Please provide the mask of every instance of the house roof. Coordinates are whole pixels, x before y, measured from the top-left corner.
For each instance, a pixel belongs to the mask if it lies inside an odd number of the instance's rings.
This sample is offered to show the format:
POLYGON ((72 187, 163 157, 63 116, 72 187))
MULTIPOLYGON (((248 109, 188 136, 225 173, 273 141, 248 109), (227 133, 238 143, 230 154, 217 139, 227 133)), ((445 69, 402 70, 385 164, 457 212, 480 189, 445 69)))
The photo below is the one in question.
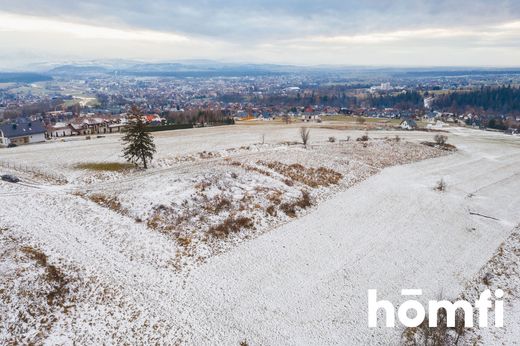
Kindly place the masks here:
POLYGON ((46 132, 43 122, 39 121, 34 121, 32 122, 22 123, 6 124, 0 125, 0 131, 2 131, 4 137, 8 138, 12 138, 25 136, 44 133, 46 132))
POLYGON ((411 119, 406 119, 401 122, 402 125, 405 121, 406 122, 408 126, 415 127, 417 126, 417 122, 416 124, 415 120, 411 119))

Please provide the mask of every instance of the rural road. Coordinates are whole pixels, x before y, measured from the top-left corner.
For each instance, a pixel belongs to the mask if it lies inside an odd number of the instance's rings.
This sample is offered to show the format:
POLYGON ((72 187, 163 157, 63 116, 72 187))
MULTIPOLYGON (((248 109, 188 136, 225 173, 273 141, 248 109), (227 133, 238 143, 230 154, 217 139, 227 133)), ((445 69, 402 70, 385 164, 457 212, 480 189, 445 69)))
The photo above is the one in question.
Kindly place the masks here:
POLYGON ((186 307, 191 306, 190 320, 203 329, 203 335, 194 335, 193 343, 205 344, 209 338, 217 344, 234 344, 246 338, 254 344, 279 345, 340 345, 397 344, 402 330, 381 328, 371 329, 367 328, 367 289, 377 289, 381 299, 387 299, 397 304, 406 300, 399 295, 402 288, 423 288, 423 300, 436 299, 442 294, 444 298, 456 298, 465 284, 492 255, 500 244, 520 222, 520 141, 511 138, 509 145, 488 133, 463 131, 452 140, 461 150, 453 155, 404 166, 389 168, 323 203, 313 212, 213 259, 193 272, 183 293, 186 307), (448 183, 447 191, 443 193, 433 191, 433 186, 442 177, 448 183), (470 214, 470 212, 491 216, 499 221, 470 214))

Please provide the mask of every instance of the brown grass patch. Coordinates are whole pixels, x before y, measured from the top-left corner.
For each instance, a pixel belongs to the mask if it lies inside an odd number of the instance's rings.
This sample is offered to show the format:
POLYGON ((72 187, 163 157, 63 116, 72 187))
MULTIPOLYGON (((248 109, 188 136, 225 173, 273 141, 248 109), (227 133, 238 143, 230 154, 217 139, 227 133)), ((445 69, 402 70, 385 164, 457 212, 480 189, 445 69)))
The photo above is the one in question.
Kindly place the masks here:
POLYGON ((266 176, 271 176, 271 173, 258 167, 244 163, 243 163, 236 161, 232 161, 228 163, 230 164, 230 165, 238 167, 241 167, 247 171, 252 172, 256 172, 266 176))
POLYGON ((214 237, 219 238, 223 238, 227 237, 230 233, 237 233, 241 231, 239 230, 246 229, 250 229, 254 227, 254 223, 252 219, 248 217, 236 217, 230 216, 219 224, 211 227, 208 231, 208 234, 214 237))
POLYGON ((207 201, 203 207, 205 210, 214 214, 218 214, 223 211, 229 210, 230 209, 232 205, 232 201, 226 196, 222 194, 217 196, 216 196, 212 199, 207 201))
POLYGON ((276 161, 273 162, 259 161, 257 163, 265 166, 291 179, 292 180, 283 180, 289 187, 288 181, 296 181, 314 188, 322 186, 329 186, 334 184, 338 184, 343 177, 341 173, 335 171, 329 168, 324 167, 314 168, 307 168, 302 165, 297 163, 289 165, 276 161))
POLYGON ((435 142, 432 142, 424 141, 420 144, 435 148, 447 151, 455 151, 457 150, 456 146, 453 145, 448 143, 444 143, 440 144, 435 142))
POLYGON ((117 198, 118 197, 110 197, 100 193, 96 194, 90 195, 89 194, 88 199, 99 205, 110 209, 116 212, 124 215, 128 213, 127 212, 122 206, 120 202, 117 198))
POLYGON ((186 236, 187 237, 180 236, 175 240, 182 246, 186 248, 191 244, 192 240, 191 238, 186 236))
POLYGON ((37 263, 37 265, 45 269, 46 274, 45 279, 53 287, 47 294, 47 303, 51 306, 55 305, 60 306, 62 305, 68 292, 67 286, 67 281, 63 273, 55 266, 48 263, 48 258, 43 252, 28 246, 24 246, 20 250, 37 263))
POLYGON ((109 172, 122 172, 130 170, 136 167, 134 164, 127 163, 111 162, 101 162, 99 163, 93 162, 89 163, 85 163, 77 164, 73 167, 77 169, 82 169, 94 171, 109 172))
POLYGON ((271 205, 266 208, 266 213, 271 216, 277 216, 277 212, 276 207, 275 205, 271 205))
POLYGON ((287 202, 280 205, 280 208, 287 216, 292 217, 296 217, 297 210, 298 208, 303 210, 313 205, 310 198, 310 194, 306 191, 302 191, 302 196, 298 199, 295 201, 291 202, 287 202))

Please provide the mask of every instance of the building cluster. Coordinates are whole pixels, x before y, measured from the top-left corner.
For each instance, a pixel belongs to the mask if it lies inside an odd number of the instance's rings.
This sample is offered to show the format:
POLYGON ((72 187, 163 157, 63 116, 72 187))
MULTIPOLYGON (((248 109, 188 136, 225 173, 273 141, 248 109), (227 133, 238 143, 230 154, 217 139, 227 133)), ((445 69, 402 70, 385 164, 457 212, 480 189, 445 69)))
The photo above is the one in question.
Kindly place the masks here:
MULTIPOLYGON (((231 77, 186 77, 182 78, 166 77, 143 78, 114 75, 105 75, 97 77, 73 78, 58 77, 53 80, 34 84, 13 83, 0 87, 0 103, 1 145, 30 143, 41 139, 42 127, 44 138, 56 138, 79 135, 101 135, 122 131, 128 122, 126 114, 133 105, 138 105, 146 115, 143 120, 152 125, 189 122, 195 125, 200 121, 196 114, 201 111, 214 112, 235 120, 291 118, 303 121, 320 121, 329 116, 341 114, 380 118, 393 118, 423 120, 429 124, 446 123, 463 123, 470 126, 481 127, 488 124, 490 114, 477 114, 473 111, 462 114, 442 113, 434 110, 435 93, 439 90, 443 92, 506 82, 492 77, 443 76, 435 77, 419 76, 411 77, 407 75, 385 79, 373 77, 354 77, 346 75, 283 73, 270 75, 231 77), (424 104, 412 106, 373 107, 368 100, 382 96, 400 95, 408 91, 412 90, 424 95, 424 104)), ((518 117, 496 114, 497 121, 503 126, 518 124, 518 117)))

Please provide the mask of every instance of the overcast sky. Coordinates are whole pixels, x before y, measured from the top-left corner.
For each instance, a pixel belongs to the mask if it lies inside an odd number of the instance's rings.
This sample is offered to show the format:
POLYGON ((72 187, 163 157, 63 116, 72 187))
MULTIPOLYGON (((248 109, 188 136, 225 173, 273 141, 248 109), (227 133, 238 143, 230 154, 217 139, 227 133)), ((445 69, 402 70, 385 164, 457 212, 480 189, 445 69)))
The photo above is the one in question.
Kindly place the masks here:
POLYGON ((520 66, 520 0, 435 0, 377 0, 354 1, 348 0, 326 1, 269 0, 265 1, 231 0, 214 1, 126 0, 0 0, 0 70, 27 63, 98 59, 137 59, 151 61, 172 61, 182 59, 211 59, 230 62, 245 62, 313 65, 317 64, 407 66, 520 66))

